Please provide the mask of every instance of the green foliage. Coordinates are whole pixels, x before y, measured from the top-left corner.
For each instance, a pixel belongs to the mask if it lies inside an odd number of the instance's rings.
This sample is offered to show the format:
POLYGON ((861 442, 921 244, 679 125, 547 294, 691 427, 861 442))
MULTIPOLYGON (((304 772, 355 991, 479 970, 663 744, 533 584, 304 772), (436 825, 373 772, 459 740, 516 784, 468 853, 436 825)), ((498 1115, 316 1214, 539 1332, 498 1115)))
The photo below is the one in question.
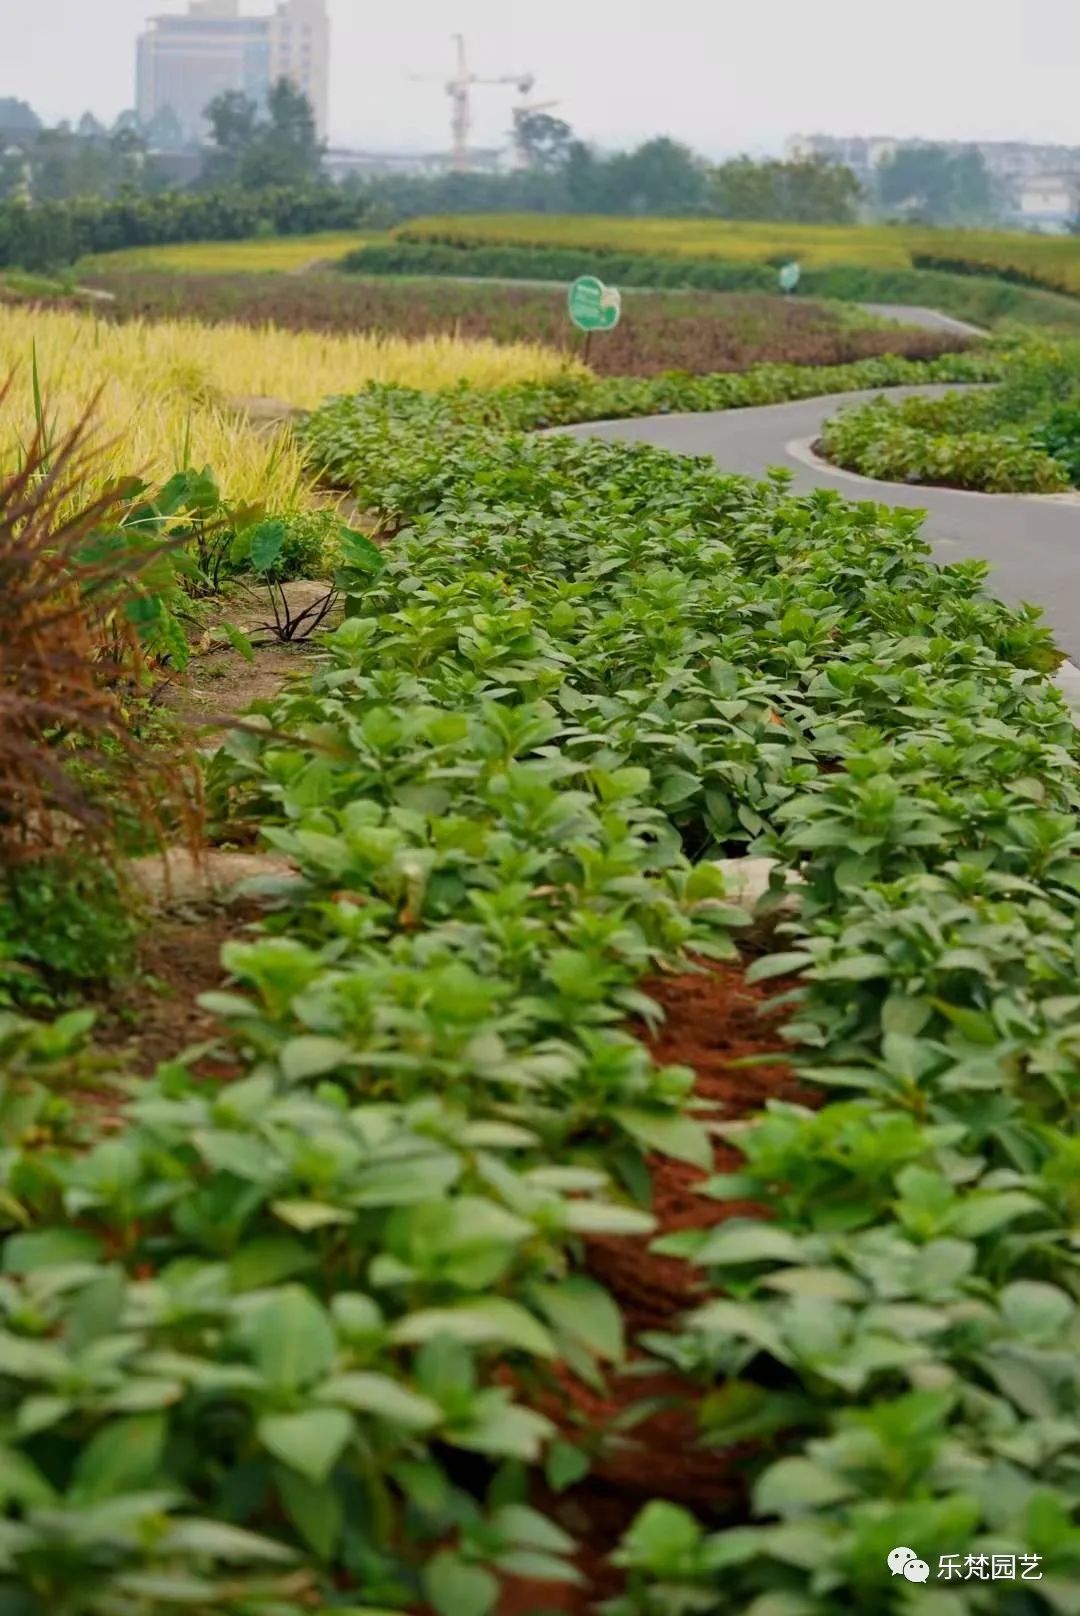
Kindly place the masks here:
POLYGON ((998 388, 978 395, 951 394, 937 399, 878 400, 841 413, 826 424, 821 440, 828 457, 849 469, 887 480, 939 484, 986 491, 1053 492, 1069 488, 1074 442, 1069 435, 1078 407, 1070 401, 1080 389, 1080 354, 1074 345, 1051 349, 1032 346, 1017 351, 998 388), (1060 446, 1064 458, 1055 457, 1054 445, 1060 446))
POLYGON ((1080 486, 1080 403, 1070 403, 1054 407, 1041 428, 1036 429, 1034 440, 1046 453, 1065 467, 1073 486, 1080 486))
POLYGON ((245 190, 258 190, 273 187, 302 187, 316 181, 320 175, 322 152, 311 106, 305 95, 283 77, 270 90, 266 118, 261 117, 257 103, 235 89, 216 97, 207 108, 213 146, 206 161, 203 180, 211 186, 238 185, 245 190))
MULTIPOLYGON (((1016 1616, 1066 1609, 1076 1572, 1077 1308, 1074 1271, 1079 747, 1064 703, 1043 677, 1059 658, 1037 616, 987 599, 982 566, 932 567, 914 514, 718 475, 710 461, 523 430, 558 412, 813 388, 821 379, 774 367, 745 377, 427 395, 379 387, 316 412, 305 433, 313 464, 406 529, 370 568, 356 548, 347 612, 313 677, 258 709, 265 724, 230 734, 210 779, 221 807, 295 862, 258 934, 225 950, 228 990, 207 996, 232 1081, 197 1080, 176 1062, 137 1089, 125 1134, 84 1151, 13 1152, 0 1306, 0 1408, 9 1499, 4 1590, 35 1616, 109 1616, 137 1598, 270 1616, 338 1605, 353 1587, 381 1608, 492 1612, 503 1573, 573 1580, 564 1533, 523 1504, 529 1466, 572 1486, 582 1458, 534 1408, 558 1364, 593 1383, 631 1350, 612 1298, 582 1270, 582 1236, 649 1231, 638 1197, 648 1149, 704 1164, 710 1141, 686 1068, 658 1066, 624 1022, 656 1015, 639 982, 694 955, 732 958, 739 923, 709 856, 749 846, 804 874, 802 910, 757 974, 784 976, 807 1089, 841 1094, 819 1111, 779 1102, 725 1130, 741 1161, 706 1187, 744 1214, 704 1233, 664 1238, 703 1278, 701 1308, 638 1345, 701 1383, 700 1438, 742 1456, 753 1519, 738 1528, 654 1502, 618 1551, 630 1574, 619 1613, 904 1612, 884 1556, 898 1542, 932 1553, 1030 1547, 1053 1574, 1016 1616)), ((988 1614, 987 1591, 965 1592, 955 1611, 988 1614)), ((272 567, 284 538, 263 531, 259 559, 272 567)))
POLYGON ((0 1003, 19 1004, 42 1003, 86 986, 115 979, 131 968, 136 927, 128 907, 129 899, 108 867, 85 860, 76 864, 59 857, 19 864, 6 871, 0 881, 0 1003))
MULTIPOLYGON (((277 581, 326 577, 336 561, 338 552, 337 539, 343 524, 331 509, 280 512, 276 519, 281 524, 281 541, 273 556, 273 573, 277 581)), ((229 554, 230 567, 238 571, 267 570, 253 566, 253 535, 256 529, 249 526, 234 534, 229 554)))
POLYGON ((981 153, 974 149, 955 153, 940 145, 924 143, 901 147, 879 165, 876 177, 877 200, 883 211, 929 223, 969 225, 992 222, 997 211, 993 182, 981 153))
POLYGON ((65 202, 0 202, 0 266, 42 271, 69 264, 89 254, 188 241, 234 240, 249 237, 266 228, 277 234, 292 235, 355 227, 367 218, 367 201, 335 187, 305 185, 254 191, 233 188, 203 192, 166 192, 159 195, 113 201, 85 196, 65 202))
POLYGON ((854 173, 846 167, 818 158, 789 161, 769 160, 759 162, 743 156, 717 166, 710 175, 709 208, 721 218, 760 220, 782 219, 810 223, 849 223, 854 221, 861 192, 854 173))
MULTIPOLYGON (((755 1525, 713 1533, 665 1506, 652 1505, 621 1551, 632 1576, 619 1612, 787 1610, 830 1616, 839 1602, 867 1612, 901 1608, 884 1557, 895 1542, 917 1541, 926 1555, 1032 1548, 1062 1588, 1076 1572, 1076 1544, 1065 1514, 1076 1496, 1068 1456, 1042 1422, 1076 1421, 1076 1377, 1061 1373, 1078 1329, 1066 1233, 1077 1204, 1065 1189, 1072 1146, 1064 1130, 1075 1080, 1076 829, 1080 792, 1074 731, 1059 700, 1019 668, 1051 668, 1056 657, 1033 617, 980 600, 981 567, 929 568, 911 515, 746 484, 644 448, 502 437, 493 427, 524 401, 423 399, 375 391, 319 412, 308 431, 316 461, 416 525, 400 539, 370 616, 346 626, 336 652, 371 673, 329 675, 322 700, 273 711, 281 727, 336 724, 331 691, 434 704, 468 706, 493 679, 522 706, 541 692, 566 730, 560 755, 649 775, 646 791, 697 857, 743 837, 807 876, 802 918, 783 954, 763 960, 759 975, 803 973, 791 1035, 805 1050, 806 1080, 842 1096, 819 1113, 781 1104, 731 1131, 745 1161, 709 1187, 719 1198, 769 1205, 774 1216, 666 1238, 660 1249, 698 1264, 715 1294, 679 1332, 644 1344, 703 1382, 702 1437, 722 1447, 756 1441, 755 1525), (458 674, 453 646, 469 646, 470 678, 458 674), (477 600, 490 600, 476 640, 477 600)), ((342 804, 393 789, 395 749, 359 775, 337 763, 342 804)), ((327 841, 290 836, 283 845, 339 882, 348 866, 327 841)), ((958 1610, 991 1611, 990 1590, 973 1590, 958 1610)), ((394 734, 381 719, 371 742, 394 734)))

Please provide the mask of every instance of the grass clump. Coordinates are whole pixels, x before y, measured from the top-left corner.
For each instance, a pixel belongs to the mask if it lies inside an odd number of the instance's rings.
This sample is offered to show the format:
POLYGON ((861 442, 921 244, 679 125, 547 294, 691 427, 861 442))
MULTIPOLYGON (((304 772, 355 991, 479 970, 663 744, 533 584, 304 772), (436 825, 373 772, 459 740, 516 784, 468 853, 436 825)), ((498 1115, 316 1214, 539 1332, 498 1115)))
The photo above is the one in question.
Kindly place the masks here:
MULTIPOLYGON (((328 396, 354 390, 370 379, 431 389, 460 382, 479 387, 555 379, 572 371, 565 357, 532 343, 463 342, 449 336, 412 341, 368 335, 328 335, 178 321, 113 325, 90 313, 36 308, 29 333, 25 309, 0 305, 0 373, 31 364, 32 344, 41 388, 49 397, 51 433, 63 436, 81 417, 88 398, 98 395, 97 413, 108 448, 96 459, 93 474, 98 488, 135 472, 152 482, 163 482, 178 465, 212 465, 221 469, 229 498, 284 509, 316 504, 300 451, 287 426, 256 432, 237 406, 254 397, 270 397, 301 409, 313 407, 328 396)), ((26 400, 12 389, 0 407, 0 467, 18 457, 26 400)))

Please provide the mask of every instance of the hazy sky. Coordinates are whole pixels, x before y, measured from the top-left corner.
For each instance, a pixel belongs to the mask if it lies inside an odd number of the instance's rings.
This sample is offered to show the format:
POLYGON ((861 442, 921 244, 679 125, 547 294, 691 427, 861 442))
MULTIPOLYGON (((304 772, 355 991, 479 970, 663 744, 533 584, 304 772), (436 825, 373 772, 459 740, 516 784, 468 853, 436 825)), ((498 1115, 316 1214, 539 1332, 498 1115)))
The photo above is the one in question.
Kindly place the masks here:
MULTIPOLYGON (((487 76, 531 69, 538 77, 536 98, 560 100, 559 112, 585 137, 613 144, 664 131, 711 153, 775 147, 790 132, 919 134, 947 138, 1022 138, 1080 144, 1080 6, 1070 0, 675 0, 329 0, 333 21, 332 133, 338 139, 371 146, 446 146, 449 104, 439 84, 410 83, 410 73, 445 77, 451 64, 450 32, 466 34, 473 70, 487 76)), ((133 102, 134 38, 149 12, 185 9, 175 0, 0 0, 0 93, 28 98, 48 120, 77 115, 88 106, 103 117, 133 102)), ((477 143, 499 143, 510 121, 511 89, 481 87, 474 96, 477 143)), ((269 9, 273 0, 244 0, 247 12, 269 9)))

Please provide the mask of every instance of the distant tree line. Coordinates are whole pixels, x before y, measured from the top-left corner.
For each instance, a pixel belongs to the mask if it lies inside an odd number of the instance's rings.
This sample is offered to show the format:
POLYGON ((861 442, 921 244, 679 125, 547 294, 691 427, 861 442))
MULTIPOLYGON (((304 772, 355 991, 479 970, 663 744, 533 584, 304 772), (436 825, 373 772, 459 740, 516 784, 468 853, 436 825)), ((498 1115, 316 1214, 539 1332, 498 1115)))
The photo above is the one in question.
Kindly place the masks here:
POLYGON ((405 218, 433 212, 524 211, 634 215, 686 215, 844 223, 856 218, 860 191, 852 171, 819 160, 757 163, 746 157, 715 166, 670 137, 655 137, 630 150, 605 155, 575 137, 568 123, 542 113, 516 115, 514 137, 520 165, 507 174, 452 173, 431 177, 385 177, 353 183, 382 208, 405 218))
POLYGON ((509 172, 369 177, 332 187, 323 174, 324 151, 309 101, 282 79, 263 106, 236 91, 219 96, 207 106, 208 142, 181 177, 171 163, 183 136, 168 110, 143 129, 129 112, 108 129, 88 113, 75 125, 46 129, 26 102, 0 97, 0 264, 37 269, 71 262, 85 253, 193 239, 231 239, 260 231, 280 233, 391 224, 423 214, 501 211, 686 216, 844 224, 869 206, 885 216, 931 223, 980 223, 991 219, 1000 202, 978 152, 958 153, 931 144, 903 147, 878 170, 872 197, 863 197, 851 169, 819 159, 755 161, 746 155, 715 165, 669 137, 656 137, 625 151, 603 154, 576 137, 569 123, 541 112, 516 114, 514 139, 517 163, 509 172))
POLYGON ((88 254, 189 241, 242 239, 256 235, 295 235, 356 228, 368 219, 368 200, 331 185, 270 188, 255 192, 237 188, 200 192, 167 192, 156 195, 82 199, 31 204, 20 201, 0 202, 0 267, 45 271, 68 265, 88 254))

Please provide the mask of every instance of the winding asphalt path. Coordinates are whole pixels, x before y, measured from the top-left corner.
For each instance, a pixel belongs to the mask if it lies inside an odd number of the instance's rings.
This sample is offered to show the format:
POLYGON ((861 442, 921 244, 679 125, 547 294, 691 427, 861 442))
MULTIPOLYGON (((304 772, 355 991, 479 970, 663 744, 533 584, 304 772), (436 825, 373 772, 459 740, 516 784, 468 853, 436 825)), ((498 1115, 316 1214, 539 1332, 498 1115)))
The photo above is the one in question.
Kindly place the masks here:
MULTIPOLYGON (((991 495, 878 482, 823 465, 810 451, 825 421, 844 406, 880 396, 871 390, 779 405, 688 415, 673 415, 586 424, 568 429, 575 434, 644 442, 685 454, 712 456, 723 470, 759 477, 775 465, 791 470, 795 491, 832 488, 846 497, 926 510, 925 534, 939 563, 978 558, 991 564, 990 587, 995 595, 1013 604, 1031 602, 1042 608, 1062 650, 1075 663, 1080 663, 1080 496, 1038 496, 991 495)), ((944 387, 888 389, 888 397, 947 392, 944 387)))

